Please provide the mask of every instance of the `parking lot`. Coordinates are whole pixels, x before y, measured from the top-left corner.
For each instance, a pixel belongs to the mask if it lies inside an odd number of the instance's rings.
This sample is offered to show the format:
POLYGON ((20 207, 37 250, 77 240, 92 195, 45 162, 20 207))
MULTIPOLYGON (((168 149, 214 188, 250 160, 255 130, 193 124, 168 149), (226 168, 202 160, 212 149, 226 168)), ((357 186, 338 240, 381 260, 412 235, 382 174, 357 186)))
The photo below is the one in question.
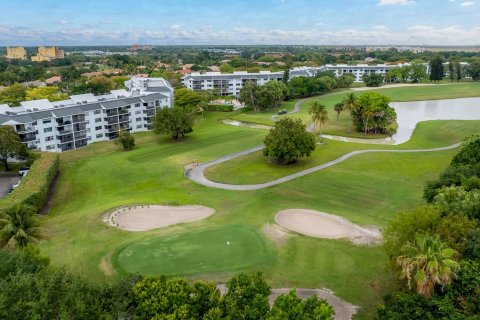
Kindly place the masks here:
POLYGON ((18 182, 20 178, 18 174, 0 174, 0 199, 4 197, 8 194, 9 190, 12 186, 13 185, 18 182))

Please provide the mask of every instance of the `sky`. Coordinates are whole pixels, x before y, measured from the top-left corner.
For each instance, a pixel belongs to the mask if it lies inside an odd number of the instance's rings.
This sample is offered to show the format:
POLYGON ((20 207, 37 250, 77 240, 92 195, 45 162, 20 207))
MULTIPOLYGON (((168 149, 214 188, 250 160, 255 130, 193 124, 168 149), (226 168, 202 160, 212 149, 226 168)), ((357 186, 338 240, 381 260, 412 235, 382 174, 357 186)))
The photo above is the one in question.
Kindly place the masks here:
POLYGON ((135 43, 158 45, 256 45, 260 44, 311 45, 480 45, 480 0, 222 0, 44 0, 0 0, 0 46, 21 45, 25 46, 48 45, 66 46, 71 45, 130 45, 135 43))

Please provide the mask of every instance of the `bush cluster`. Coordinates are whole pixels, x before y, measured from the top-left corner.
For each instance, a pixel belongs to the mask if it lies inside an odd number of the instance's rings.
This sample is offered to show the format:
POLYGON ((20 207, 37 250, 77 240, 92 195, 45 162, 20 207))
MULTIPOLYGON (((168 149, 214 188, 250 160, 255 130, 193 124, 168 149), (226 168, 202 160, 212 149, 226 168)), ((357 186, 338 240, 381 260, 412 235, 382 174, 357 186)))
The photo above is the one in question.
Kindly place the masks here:
POLYGON ((13 193, 0 200, 0 211, 8 209, 16 205, 28 205, 33 207, 39 212, 46 202, 48 189, 58 170, 59 160, 58 154, 52 153, 42 153, 38 159, 33 163, 27 175, 22 180, 22 184, 12 192, 13 193))

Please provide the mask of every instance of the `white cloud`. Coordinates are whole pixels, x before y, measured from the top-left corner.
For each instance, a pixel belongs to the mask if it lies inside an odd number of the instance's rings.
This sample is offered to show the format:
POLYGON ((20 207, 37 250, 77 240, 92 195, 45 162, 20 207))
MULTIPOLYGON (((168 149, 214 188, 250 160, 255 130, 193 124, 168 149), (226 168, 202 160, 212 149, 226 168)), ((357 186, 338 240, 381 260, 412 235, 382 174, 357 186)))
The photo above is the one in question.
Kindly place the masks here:
POLYGON ((163 45, 168 44, 217 44, 221 45, 240 44, 269 44, 342 45, 350 44, 355 45, 386 45, 390 44, 407 45, 474 45, 476 40, 480 38, 480 26, 475 28, 464 28, 457 26, 436 27, 429 25, 415 25, 400 31, 394 31, 383 25, 376 26, 370 29, 359 29, 353 28, 338 30, 323 28, 319 30, 314 27, 310 29, 289 30, 281 29, 258 29, 240 26, 229 30, 218 30, 210 26, 186 28, 176 23, 169 28, 150 29, 146 30, 142 28, 123 31, 108 31, 100 26, 93 26, 88 28, 67 26, 59 31, 51 31, 32 28, 0 25, 0 43, 7 45, 41 45, 47 43, 60 46, 65 45, 125 45, 133 43, 143 43, 163 45))
POLYGON ((475 5, 475 2, 473 1, 466 1, 460 4, 460 5, 464 7, 467 7, 475 5))
POLYGON ((404 5, 411 4, 415 2, 414 0, 379 0, 378 6, 379 5, 404 5))

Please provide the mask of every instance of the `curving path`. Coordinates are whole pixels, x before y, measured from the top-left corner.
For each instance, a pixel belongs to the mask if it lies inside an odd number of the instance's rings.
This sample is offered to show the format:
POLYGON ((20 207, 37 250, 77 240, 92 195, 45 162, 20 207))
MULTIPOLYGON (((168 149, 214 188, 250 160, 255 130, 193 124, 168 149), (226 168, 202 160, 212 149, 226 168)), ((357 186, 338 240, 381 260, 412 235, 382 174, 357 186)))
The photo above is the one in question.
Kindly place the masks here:
MULTIPOLYGON (((296 291, 298 297, 302 299, 307 299, 315 294, 318 298, 326 300, 330 306, 334 309, 335 313, 334 320, 347 320, 352 319, 353 315, 358 311, 358 307, 347 302, 341 299, 335 295, 330 290, 322 289, 317 289, 297 288, 296 291)), ((272 306, 277 297, 282 294, 287 294, 292 288, 275 288, 271 289, 271 293, 269 297, 269 302, 272 306)), ((223 296, 226 294, 228 290, 225 284, 218 284, 217 288, 223 296)))
MULTIPOLYGON (((296 113, 300 111, 301 105, 304 101, 314 98, 315 97, 308 97, 310 98, 305 98, 297 100, 297 101, 294 106, 294 108, 292 111, 288 112, 285 114, 284 115, 296 113)), ((278 115, 274 115, 270 118, 276 122, 278 115)), ((334 93, 332 94, 336 94, 338 93, 334 93)))
POLYGON ((460 142, 449 146, 437 148, 427 149, 399 150, 392 149, 388 150, 380 150, 376 149, 366 150, 359 150, 348 153, 338 158, 326 163, 274 180, 265 183, 246 185, 238 185, 219 183, 208 180, 204 174, 206 168, 225 162, 238 157, 262 150, 264 146, 259 146, 221 157, 215 160, 201 164, 186 171, 185 176, 189 179, 199 184, 209 187, 227 190, 245 191, 262 189, 280 184, 330 167, 331 167, 348 159, 354 156, 367 153, 375 153, 379 152, 388 153, 409 153, 432 152, 450 150, 460 147, 460 142))

